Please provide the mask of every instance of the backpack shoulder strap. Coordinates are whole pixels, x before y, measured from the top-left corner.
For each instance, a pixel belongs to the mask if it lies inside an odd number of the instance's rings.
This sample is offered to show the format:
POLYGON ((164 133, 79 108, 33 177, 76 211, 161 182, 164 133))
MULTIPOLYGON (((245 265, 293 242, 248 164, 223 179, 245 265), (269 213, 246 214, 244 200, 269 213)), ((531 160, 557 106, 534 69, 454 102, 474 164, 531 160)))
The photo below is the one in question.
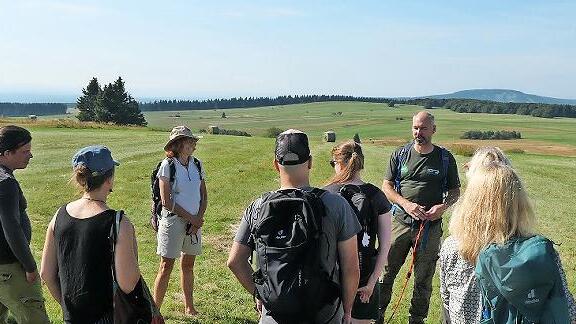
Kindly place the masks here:
POLYGON ((413 142, 410 142, 403 146, 398 153, 396 157, 397 167, 396 171, 395 184, 395 188, 396 192, 400 193, 400 192, 401 170, 404 163, 407 161, 408 155, 413 146, 413 142))
POLYGON ((203 180, 202 173, 202 169, 200 161, 195 157, 191 157, 193 158, 193 161, 197 168, 201 182, 203 180))
POLYGON ((441 156, 443 173, 443 178, 442 191, 447 193, 448 189, 448 176, 449 162, 450 164, 449 157, 449 153, 447 149, 441 146, 439 146, 441 152, 441 156))
POLYGON ((176 175, 176 166, 174 160, 174 158, 167 158, 170 172, 170 180, 169 178, 170 183, 174 183, 176 175))

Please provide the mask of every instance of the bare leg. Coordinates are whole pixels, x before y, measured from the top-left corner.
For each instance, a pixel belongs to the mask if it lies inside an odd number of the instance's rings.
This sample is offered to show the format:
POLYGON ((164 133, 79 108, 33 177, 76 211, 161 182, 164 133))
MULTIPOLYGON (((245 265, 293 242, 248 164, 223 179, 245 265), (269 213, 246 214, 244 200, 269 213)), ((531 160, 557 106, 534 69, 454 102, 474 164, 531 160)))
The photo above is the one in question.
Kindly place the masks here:
POLYGON ((160 309, 167 290, 168 285, 171 272, 173 268, 175 259, 161 257, 161 260, 158 273, 156 278, 154 288, 154 300, 159 310, 160 309))
POLYGON ((182 290, 184 294, 185 308, 185 314, 190 315, 195 315, 198 313, 194 307, 193 299, 194 277, 194 269, 195 255, 187 255, 183 254, 181 261, 181 284, 182 290))

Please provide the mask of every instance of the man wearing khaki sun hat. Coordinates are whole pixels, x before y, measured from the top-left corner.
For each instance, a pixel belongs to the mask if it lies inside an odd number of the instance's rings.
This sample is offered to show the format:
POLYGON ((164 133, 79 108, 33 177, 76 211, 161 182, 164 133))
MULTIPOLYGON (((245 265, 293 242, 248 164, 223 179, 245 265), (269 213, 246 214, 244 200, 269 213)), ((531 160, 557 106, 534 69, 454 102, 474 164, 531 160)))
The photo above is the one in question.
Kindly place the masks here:
POLYGON ((193 273, 195 257, 201 253, 201 245, 202 241, 201 230, 207 205, 207 194, 204 169, 200 160, 193 156, 198 140, 202 137, 193 134, 187 126, 176 126, 172 130, 164 149, 167 158, 160 165, 157 175, 159 183, 161 202, 163 207, 158 223, 157 244, 157 253, 161 258, 159 271, 155 281, 154 294, 154 299, 158 307, 161 307, 167 288, 175 259, 181 256, 181 283, 184 296, 185 307, 184 312, 188 315, 194 315, 198 313, 194 306, 193 299, 194 273, 193 273))

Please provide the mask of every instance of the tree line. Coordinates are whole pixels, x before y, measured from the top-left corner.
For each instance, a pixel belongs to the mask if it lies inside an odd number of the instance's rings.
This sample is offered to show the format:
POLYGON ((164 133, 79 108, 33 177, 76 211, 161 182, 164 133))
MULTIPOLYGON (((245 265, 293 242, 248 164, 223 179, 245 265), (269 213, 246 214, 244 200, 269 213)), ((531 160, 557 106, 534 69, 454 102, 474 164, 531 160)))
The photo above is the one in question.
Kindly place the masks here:
POLYGON ((67 108, 65 104, 59 103, 0 103, 0 116, 15 116, 38 115, 50 115, 65 114, 67 108))
POLYGON ((576 106, 571 105, 529 103, 505 103, 472 99, 445 99, 423 98, 404 99, 375 97, 361 97, 338 95, 299 95, 294 96, 279 96, 274 98, 266 97, 243 97, 224 99, 192 100, 160 100, 140 104, 142 111, 164 111, 221 109, 259 107, 334 101, 350 101, 376 103, 386 103, 390 107, 400 104, 420 105, 428 109, 442 107, 458 112, 477 113, 529 115, 548 118, 557 117, 565 117, 576 118, 576 106))
POLYGON ((108 123, 109 122, 122 125, 135 125, 144 126, 148 124, 140 110, 138 102, 129 94, 125 91, 125 84, 120 76, 114 83, 110 83, 102 88, 99 84, 97 78, 93 77, 89 82, 86 88, 82 90, 82 95, 77 100, 77 105, 78 113, 77 118, 81 121, 90 121, 108 123))

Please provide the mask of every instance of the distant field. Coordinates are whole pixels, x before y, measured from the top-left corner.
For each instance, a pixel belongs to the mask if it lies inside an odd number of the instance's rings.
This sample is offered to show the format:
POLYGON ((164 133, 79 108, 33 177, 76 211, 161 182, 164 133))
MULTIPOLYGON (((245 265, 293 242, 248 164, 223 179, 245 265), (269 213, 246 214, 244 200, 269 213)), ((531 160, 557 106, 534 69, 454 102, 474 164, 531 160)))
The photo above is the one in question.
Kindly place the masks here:
MULTIPOLYGON (((206 168, 209 204, 206 216, 204 254, 197 260, 196 302, 201 315, 194 319, 181 316, 182 305, 177 266, 173 274, 163 309, 169 323, 257 323, 251 296, 243 290, 225 266, 228 250, 233 238, 233 230, 247 204, 263 192, 278 187, 278 179, 272 168, 274 140, 260 137, 206 136, 199 142, 197 156, 203 160, 206 168)), ((158 258, 155 254, 155 235, 148 225, 150 196, 149 173, 162 157, 162 148, 168 135, 166 131, 139 128, 71 129, 54 127, 58 124, 25 124, 33 133, 33 159, 28 169, 16 172, 29 203, 29 214, 32 220, 34 254, 39 263, 46 226, 57 208, 77 195, 67 182, 71 171, 70 160, 73 153, 82 146, 96 143, 108 145, 122 165, 117 169, 114 193, 110 197, 110 207, 125 209, 136 226, 141 270, 150 287, 157 271, 158 258)), ((332 171, 328 163, 332 143, 321 142, 321 134, 325 129, 335 129, 339 139, 350 138, 357 132, 364 138, 382 139, 373 143, 365 140, 366 170, 363 178, 379 186, 393 146, 394 139, 404 140, 410 136, 410 118, 416 107, 390 109, 381 105, 336 103, 295 106, 296 112, 286 108, 261 108, 225 111, 228 119, 220 120, 221 111, 179 112, 182 117, 176 120, 166 117, 171 113, 149 113, 147 118, 151 126, 168 129, 175 124, 188 124, 193 130, 215 123, 224 128, 244 130, 258 134, 269 127, 296 127, 310 132, 313 155, 312 183, 320 187, 330 176, 332 171), (343 111, 343 117, 331 117, 331 111, 343 111), (394 118, 399 116, 406 119, 399 121, 394 118), (248 114, 260 121, 252 121, 248 114)), ((511 155, 512 162, 522 176, 536 207, 540 231, 561 245, 557 247, 562 257, 571 292, 576 292, 576 228, 573 219, 576 215, 576 208, 573 203, 576 178, 576 159, 569 157, 527 153, 511 155)), ((460 114, 441 109, 434 111, 438 125, 437 139, 445 144, 456 140, 461 131, 471 129, 493 129, 498 126, 521 131, 527 142, 541 141, 547 145, 573 148, 576 138, 575 121, 564 119, 547 120, 533 117, 460 114)), ((440 323, 439 281, 436 275, 428 323, 440 323)), ((57 323, 61 323, 61 311, 45 289, 50 316, 57 323)), ((405 298, 394 324, 406 323, 409 297, 405 298)), ((456 156, 459 166, 468 159, 462 156, 456 156)), ((399 274, 395 291, 399 290, 402 278, 399 274)))
MULTIPOLYGON (((314 136, 321 137, 324 131, 333 130, 337 132, 337 139, 350 138, 358 131, 362 139, 389 139, 406 140, 410 138, 411 116, 422 107, 399 105, 391 109, 385 104, 349 102, 329 102, 286 106, 217 110, 165 112, 148 112, 144 114, 151 128, 167 129, 179 124, 187 124, 194 130, 204 129, 211 125, 215 125, 221 128, 243 130, 255 135, 262 135, 270 126, 284 129, 296 126, 314 136), (223 111, 228 118, 220 118, 223 111), (179 118, 169 117, 179 113, 179 118), (341 111, 341 116, 334 114, 341 111)), ((467 130, 515 130, 521 132, 523 139, 512 141, 502 141, 506 146, 525 147, 534 152, 538 151, 538 147, 553 146, 543 153, 554 154, 554 148, 562 149, 566 146, 576 147, 576 119, 562 118, 547 119, 528 116, 458 113, 445 109, 434 109, 438 130, 436 140, 445 144, 457 142, 472 143, 458 138, 467 130)), ((576 156, 576 150, 570 150, 565 155, 576 156)), ((486 142, 474 141, 472 145, 486 145, 486 142)))

